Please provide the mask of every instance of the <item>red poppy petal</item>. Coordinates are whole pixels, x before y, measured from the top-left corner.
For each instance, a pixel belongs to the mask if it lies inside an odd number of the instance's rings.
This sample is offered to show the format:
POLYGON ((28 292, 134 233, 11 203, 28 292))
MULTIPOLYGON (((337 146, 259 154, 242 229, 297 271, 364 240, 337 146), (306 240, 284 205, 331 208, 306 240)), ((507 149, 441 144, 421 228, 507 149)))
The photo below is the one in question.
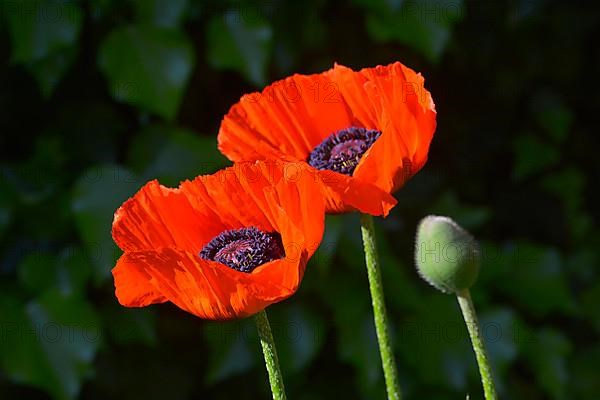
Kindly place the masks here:
MULTIPOLYGON (((254 314, 273 302, 290 296, 297 287, 292 273, 291 287, 286 286, 286 274, 281 272, 281 260, 262 265, 260 274, 238 272, 221 264, 200 259, 197 255, 174 249, 165 248, 154 251, 135 252, 127 253, 122 257, 122 265, 129 271, 134 271, 150 276, 155 287, 167 299, 182 309, 202 318, 216 320, 223 320, 243 317, 254 314)), ((290 266, 298 268, 298 262, 290 266)), ((117 294, 121 290, 117 285, 117 294)))
POLYGON ((279 214, 277 226, 283 237, 288 225, 292 224, 298 233, 302 235, 303 243, 300 242, 300 237, 293 237, 292 239, 298 249, 307 250, 307 257, 311 256, 320 244, 323 234, 324 228, 325 200, 323 194, 323 184, 317 171, 305 163, 287 164, 282 178, 269 193, 269 204, 280 204, 284 212, 279 214))
MULTIPOLYGON (((403 155, 402 160, 408 159, 409 168, 399 169, 392 174, 393 189, 396 189, 403 184, 407 177, 413 175, 420 170, 426 161, 429 148, 436 126, 436 116, 435 107, 430 93, 424 88, 424 79, 421 75, 399 63, 395 63, 388 66, 364 69, 359 72, 368 77, 369 83, 365 87, 371 99, 377 98, 381 105, 381 124, 382 130, 388 130, 395 135, 382 135, 383 140, 379 148, 373 148, 373 160, 378 159, 384 153, 388 159, 397 160, 400 155, 398 141, 407 146, 409 152, 403 155)), ((364 169, 370 169, 372 165, 364 169)))
POLYGON ((112 271, 114 279, 116 291, 116 297, 121 305, 129 307, 143 307, 152 304, 168 301, 156 288, 152 282, 152 277, 140 269, 131 266, 127 257, 123 256, 118 261, 116 266, 112 271))
POLYGON ((335 84, 323 74, 295 75, 274 83, 266 88, 260 93, 253 93, 242 97, 239 103, 235 104, 224 118, 219 131, 218 140, 220 151, 233 161, 238 161, 273 158, 282 158, 289 161, 306 159, 311 150, 332 132, 352 125, 352 120, 347 108, 340 96, 335 84))
POLYGON ((222 226, 215 224, 215 218, 211 218, 212 210, 197 204, 192 205, 186 193, 178 189, 165 188, 156 181, 150 181, 115 212, 112 230, 113 237, 118 246, 125 251, 131 251, 146 250, 161 247, 177 247, 190 251, 194 251, 201 245, 223 230, 222 226))
POLYGON ((339 86, 343 96, 357 119, 366 127, 382 131, 382 135, 363 157, 355 171, 354 177, 366 182, 374 183, 383 190, 391 192, 398 188, 424 165, 435 127, 435 108, 430 94, 424 87, 424 78, 400 63, 364 69, 356 72, 337 64, 330 73, 333 81, 339 86))
POLYGON ((263 163, 238 163, 232 167, 224 169, 212 175, 198 177, 194 181, 182 183, 181 188, 188 196, 189 200, 194 206, 210 208, 214 213, 214 218, 218 219, 225 229, 235 229, 247 226, 255 226, 266 231, 274 231, 273 221, 269 219, 257 198, 257 194, 261 194, 266 188, 271 187, 266 175, 268 173, 260 168, 263 163))
POLYGON ((376 186, 346 175, 340 174, 336 172, 327 170, 322 170, 318 172, 325 186, 325 195, 327 203, 327 212, 336 213, 342 213, 357 210, 364 213, 376 216, 387 216, 389 212, 397 203, 396 199, 387 192, 382 190, 376 186))
MULTIPOLYGON (((286 163, 274 161, 246 164, 253 172, 239 177, 243 192, 251 196, 253 201, 269 221, 275 231, 280 232, 285 245, 294 247, 294 253, 308 249, 308 256, 312 255, 318 246, 322 238, 324 227, 325 204, 322 193, 322 183, 315 170, 310 167, 305 163, 286 163), (259 178, 265 180, 264 184, 256 185, 259 178)), ((242 164, 237 164, 241 171, 242 164)))
POLYGON ((251 274, 254 282, 253 292, 257 299, 263 302, 270 304, 284 300, 294 294, 297 290, 303 277, 308 257, 306 249, 298 252, 296 247, 288 243, 286 246, 286 258, 273 261, 258 268, 251 274))

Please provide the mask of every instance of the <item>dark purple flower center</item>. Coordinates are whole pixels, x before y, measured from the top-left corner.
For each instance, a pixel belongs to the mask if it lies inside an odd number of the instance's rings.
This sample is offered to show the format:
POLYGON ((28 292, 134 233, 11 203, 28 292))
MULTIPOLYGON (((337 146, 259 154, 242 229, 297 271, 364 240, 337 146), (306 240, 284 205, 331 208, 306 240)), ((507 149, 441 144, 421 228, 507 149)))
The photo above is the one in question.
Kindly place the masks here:
POLYGON ((269 233, 262 231, 255 227, 250 227, 224 231, 215 237, 200 251, 199 256, 204 259, 219 262, 238 271, 249 273, 259 266, 268 262, 278 259, 283 258, 285 254, 280 234, 276 232, 269 233))
POLYGON ((380 136, 382 132, 375 130, 370 130, 360 127, 351 127, 336 132, 332 134, 315 147, 308 157, 307 162, 312 166, 320 170, 330 170, 347 175, 352 175, 361 158, 364 154, 375 142, 380 136))

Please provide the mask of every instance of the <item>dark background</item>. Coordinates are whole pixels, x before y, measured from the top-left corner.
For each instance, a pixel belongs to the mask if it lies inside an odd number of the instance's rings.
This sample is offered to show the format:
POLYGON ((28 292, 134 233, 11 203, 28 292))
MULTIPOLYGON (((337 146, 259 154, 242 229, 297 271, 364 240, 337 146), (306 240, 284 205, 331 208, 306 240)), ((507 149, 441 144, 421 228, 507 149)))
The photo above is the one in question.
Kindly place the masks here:
MULTIPOLYGON (((5 399, 232 399, 269 398, 267 380, 252 320, 224 323, 204 322, 168 304, 126 310, 116 302, 110 271, 119 252, 109 236, 113 211, 146 181, 157 177, 167 186, 228 165, 216 149, 216 134, 221 117, 241 95, 292 73, 317 73, 337 62, 356 68, 400 61, 422 73, 438 107, 438 127, 427 166, 396 196, 400 202, 387 219, 377 221, 386 296, 403 390, 407 399, 482 399, 475 361, 455 298, 438 293, 418 278, 412 261, 415 226, 420 218, 433 212, 454 217, 481 241, 484 264, 473 293, 503 399, 597 399, 600 392, 600 301, 598 220, 600 67, 600 11, 576 2, 541 0, 466 2, 458 0, 251 1, 133 0, 66 1, 0 0, 0 347, 0 398, 5 399)), ((290 399, 381 399, 384 392, 356 215, 328 218, 324 243, 310 263, 302 287, 294 297, 269 309, 290 399)))

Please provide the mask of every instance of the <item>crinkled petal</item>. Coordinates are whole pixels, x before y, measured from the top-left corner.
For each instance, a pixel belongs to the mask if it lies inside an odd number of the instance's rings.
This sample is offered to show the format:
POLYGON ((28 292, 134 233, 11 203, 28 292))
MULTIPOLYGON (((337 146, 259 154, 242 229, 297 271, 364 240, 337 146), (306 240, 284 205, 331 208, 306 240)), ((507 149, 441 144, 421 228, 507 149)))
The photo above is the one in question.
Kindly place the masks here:
POLYGON ((323 74, 295 75, 274 83, 266 88, 260 93, 254 93, 243 96, 239 102, 233 106, 223 120, 219 131, 218 142, 220 151, 233 161, 246 161, 275 158, 291 161, 305 160, 314 147, 333 132, 351 126, 353 121, 336 85, 323 74))
POLYGON ((389 212, 397 203, 396 199, 390 194, 374 185, 352 177, 332 171, 326 170, 321 170, 317 172, 324 183, 324 191, 327 204, 326 208, 329 213, 343 213, 357 210, 364 213, 376 216, 387 216, 389 212))
POLYGON ((354 173, 355 178, 375 184, 384 191, 393 192, 424 165, 436 125, 436 115, 434 103, 429 92, 425 89, 423 77, 398 62, 390 65, 364 69, 358 72, 337 64, 330 72, 331 79, 336 83, 355 117, 365 127, 381 131, 382 135, 362 158, 354 173))
MULTIPOLYGON (((293 263, 285 260, 277 260, 262 266, 253 273, 248 274, 236 271, 221 264, 204 260, 194 254, 175 249, 165 248, 151 251, 131 252, 124 254, 119 263, 120 272, 125 282, 130 276, 148 275, 153 285, 160 294, 180 308, 202 318, 214 320, 224 320, 243 317, 256 313, 275 301, 279 301, 292 295, 297 288, 303 272, 306 259, 300 259, 293 263)), ((125 293, 117 286, 117 296, 122 305, 139 306, 135 303, 127 302, 129 293, 125 293)))
POLYGON ((115 213, 112 230, 113 237, 118 246, 125 251, 132 251, 145 250, 163 247, 176 247, 190 251, 195 251, 204 243, 223 230, 223 226, 215 216, 213 211, 204 205, 194 202, 190 202, 190 195, 183 190, 166 188, 155 181, 150 181, 131 198, 124 203, 115 213))
POLYGON ((116 296, 120 304, 129 307, 142 307, 157 303, 162 303, 169 300, 156 288, 153 282, 153 278, 142 269, 132 268, 129 261, 128 257, 122 256, 118 261, 116 266, 112 271, 114 279, 116 291, 116 296))

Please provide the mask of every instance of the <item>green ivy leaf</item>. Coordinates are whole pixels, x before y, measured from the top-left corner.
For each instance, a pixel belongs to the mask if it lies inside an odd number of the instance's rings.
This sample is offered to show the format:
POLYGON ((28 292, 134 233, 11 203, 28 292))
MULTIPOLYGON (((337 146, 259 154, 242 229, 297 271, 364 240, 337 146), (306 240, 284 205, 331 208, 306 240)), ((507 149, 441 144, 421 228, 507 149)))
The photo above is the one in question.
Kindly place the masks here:
POLYGON ((400 359, 418 373, 419 381, 426 385, 447 386, 462 388, 466 381, 466 375, 469 370, 469 363, 475 363, 475 358, 469 350, 468 334, 457 305, 449 296, 438 293, 433 293, 423 298, 414 314, 405 314, 403 320, 399 326, 399 345, 400 359))
POLYGON ((312 312, 307 308, 303 307, 298 304, 291 304, 285 303, 269 309, 269 314, 270 324, 272 328, 282 369, 290 373, 298 373, 307 366, 316 357, 324 342, 325 336, 325 327, 323 319, 317 314, 312 312))
POLYGON ((136 309, 133 308, 125 309, 119 305, 114 301, 101 310, 101 317, 109 335, 118 343, 122 345, 135 345, 141 343, 147 345, 155 345, 157 342, 156 325, 156 315, 153 309, 148 307, 136 309))
POLYGON ((557 162, 560 158, 560 154, 557 148, 551 145, 541 141, 531 134, 525 134, 517 137, 514 143, 515 163, 513 173, 514 179, 521 180, 541 171, 557 162))
POLYGON ((598 332, 600 332, 600 309, 597 304, 600 304, 600 283, 597 283, 583 292, 581 296, 582 310, 586 315, 588 319, 595 327, 598 332))
POLYGON ((54 256, 52 254, 39 252, 31 252, 24 257, 18 268, 18 273, 19 279, 23 286, 34 293, 40 292, 47 287, 49 283, 53 280, 54 270, 56 261, 54 256))
POLYGON ((319 266, 314 272, 319 274, 322 276, 328 272, 332 263, 334 257, 337 252, 341 235, 342 234, 343 224, 342 216, 332 215, 326 215, 325 231, 321 243, 313 256, 311 260, 319 266))
POLYGON ((245 320, 235 321, 224 323, 207 323, 204 327, 204 336, 211 350, 210 356, 210 360, 205 378, 208 384, 213 384, 219 382, 235 375, 241 374, 251 369, 254 365, 259 356, 257 352, 260 347, 258 341, 254 324, 250 318, 245 320))
POLYGON ((552 399, 559 400, 564 400, 572 397, 567 394, 567 384, 569 380, 569 371, 566 361, 566 357, 571 353, 571 346, 568 340, 562 333, 551 328, 540 330, 530 344, 530 346, 525 350, 532 370, 540 385, 552 399))
POLYGON ((91 258, 94 268, 94 280, 99 283, 108 277, 120 252, 112 239, 110 232, 114 213, 121 204, 135 193, 141 185, 135 175, 126 169, 116 166, 107 165, 99 167, 92 168, 83 173, 76 183, 71 197, 71 209, 75 216, 75 220, 78 230, 91 258))
POLYGON ((600 359, 600 345, 597 343, 594 344, 578 347, 576 353, 570 361, 569 366, 571 373, 577 379, 573 379, 569 387, 570 391, 570 398, 579 399, 594 399, 600 391, 600 381, 597 375, 598 360, 600 359))
POLYGON ((248 80, 258 86, 263 86, 266 82, 267 64, 270 56, 272 37, 272 30, 268 21, 253 9, 246 8, 239 10, 230 10, 224 15, 215 17, 209 22, 207 30, 207 54, 209 62, 216 68, 237 70, 248 80))
POLYGON ((485 206, 465 205, 460 203, 458 197, 455 192, 446 192, 441 196, 433 206, 431 212, 433 214, 450 216, 458 223, 466 229, 469 230, 477 229, 483 225, 490 219, 491 215, 490 209, 485 206))
POLYGON ((142 180, 158 179, 163 184, 169 186, 177 186, 182 180, 191 179, 198 175, 213 173, 229 164, 228 160, 218 151, 215 136, 201 136, 185 129, 159 125, 152 125, 143 130, 134 138, 129 155, 129 164, 142 176, 142 180))
MULTIPOLYGON (((327 302, 333 316, 333 321, 336 333, 337 351, 339 359, 351 365, 357 373, 357 385, 366 398, 383 398, 383 376, 376 335, 369 299, 367 281, 352 275, 348 270, 344 271, 338 270, 336 274, 335 283, 323 288, 322 299, 327 302), (362 292, 366 295, 356 295, 362 292)), ((340 269, 343 265, 335 265, 340 269)), ((347 246, 343 248, 350 250, 347 246)))
POLYGON ((448 2, 441 0, 418 0, 403 3, 402 7, 398 8, 398 2, 377 2, 380 6, 375 8, 371 7, 371 11, 367 16, 367 29, 372 38, 378 41, 397 41, 414 48, 433 62, 439 61, 449 41, 454 24, 462 18, 462 1, 448 2))
POLYGON ((516 319, 514 312, 510 309, 506 308, 496 310, 487 312, 482 314, 480 320, 480 326, 486 347, 488 351, 492 363, 492 367, 500 376, 504 376, 507 370, 518 355, 518 345, 517 341, 521 332, 518 330, 523 329, 516 319))
POLYGON ((83 14, 77 2, 65 0, 51 0, 47 1, 3 1, 4 11, 12 46, 12 62, 23 64, 28 68, 38 81, 45 96, 49 96, 59 80, 70 66, 74 58, 77 40, 81 29, 83 14))
POLYGON ((554 248, 541 246, 526 242, 517 242, 500 249, 490 244, 485 244, 482 248, 482 263, 479 283, 493 290, 497 290, 511 297, 518 304, 534 314, 541 317, 557 311, 568 313, 574 309, 574 305, 570 291, 567 285, 561 256, 554 248))
POLYGON ((18 268, 18 273, 19 279, 23 286, 33 293, 40 293, 49 289, 55 289, 64 295, 79 294, 83 294, 87 283, 92 274, 91 266, 84 251, 78 248, 66 248, 57 255, 38 251, 27 254, 21 262, 18 268))
POLYGON ((0 176, 0 239, 6 231, 8 227, 9 227, 13 217, 13 211, 15 199, 15 195, 12 189, 8 183, 3 176, 0 176))
POLYGON ((10 297, 0 297, 0 322, 3 328, 3 336, 0 342, 0 359, 4 372, 13 380, 38 387, 49 392, 57 399, 73 399, 77 397, 83 380, 92 373, 92 362, 101 340, 101 332, 99 322, 91 306, 82 299, 74 297, 66 297, 55 291, 49 291, 39 298, 25 305, 10 297))
POLYGON ((75 59, 75 48, 67 48, 56 52, 55 52, 45 58, 29 63, 28 68, 38 81, 43 95, 48 98, 64 74, 75 59))
POLYGON ((534 97, 532 105, 534 115, 539 124, 550 137, 557 142, 563 142, 567 137, 574 118, 573 113, 569 110, 560 97, 552 93, 542 92, 534 97))
POLYGON ((176 28, 182 21, 188 2, 187 0, 133 0, 134 5, 135 7, 137 20, 142 23, 154 24, 155 26, 176 28))
POLYGON ((195 56, 192 44, 182 32, 167 28, 134 25, 116 29, 110 33, 101 46, 99 54, 99 66, 107 78, 111 92, 116 99, 155 113, 169 120, 174 119, 180 104, 187 83, 191 75, 195 61, 195 56))

